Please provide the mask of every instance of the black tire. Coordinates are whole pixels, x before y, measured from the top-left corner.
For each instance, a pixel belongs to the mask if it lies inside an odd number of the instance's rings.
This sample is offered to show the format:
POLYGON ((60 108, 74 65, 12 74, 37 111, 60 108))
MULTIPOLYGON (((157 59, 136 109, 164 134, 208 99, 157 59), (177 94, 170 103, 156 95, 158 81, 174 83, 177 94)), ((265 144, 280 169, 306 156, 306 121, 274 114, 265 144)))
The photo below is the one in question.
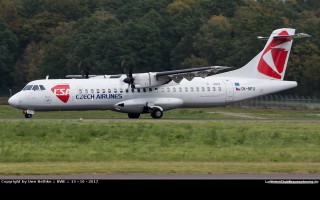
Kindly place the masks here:
POLYGON ((32 114, 30 114, 26 113, 25 116, 25 118, 32 118, 32 114))
POLYGON ((163 112, 159 109, 154 109, 152 113, 151 114, 152 118, 154 119, 158 119, 162 118, 163 114, 163 112))
POLYGON ((139 118, 140 117, 140 113, 128 113, 128 117, 131 118, 139 118))

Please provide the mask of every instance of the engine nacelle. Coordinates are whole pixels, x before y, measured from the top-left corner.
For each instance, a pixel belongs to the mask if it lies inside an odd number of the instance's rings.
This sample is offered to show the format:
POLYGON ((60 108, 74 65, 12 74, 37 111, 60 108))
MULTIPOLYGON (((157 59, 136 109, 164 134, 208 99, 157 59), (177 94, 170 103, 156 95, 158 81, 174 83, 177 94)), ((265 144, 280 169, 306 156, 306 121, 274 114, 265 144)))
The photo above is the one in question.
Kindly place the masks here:
POLYGON ((141 73, 133 75, 135 88, 139 88, 154 87, 162 85, 167 83, 171 81, 172 80, 168 77, 159 77, 157 80, 156 75, 156 73, 151 72, 147 73, 141 73))

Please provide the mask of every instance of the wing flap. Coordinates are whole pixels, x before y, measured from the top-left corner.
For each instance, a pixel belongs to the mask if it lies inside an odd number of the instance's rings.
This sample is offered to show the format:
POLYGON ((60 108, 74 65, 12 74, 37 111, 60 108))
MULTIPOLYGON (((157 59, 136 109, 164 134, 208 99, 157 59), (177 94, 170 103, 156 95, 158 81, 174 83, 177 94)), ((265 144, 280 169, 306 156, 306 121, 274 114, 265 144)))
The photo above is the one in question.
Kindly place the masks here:
POLYGON ((205 78, 210 73, 218 73, 216 72, 223 70, 228 69, 231 67, 223 66, 209 66, 207 67, 195 68, 176 70, 160 72, 156 73, 156 78, 164 77, 166 76, 170 78, 172 80, 177 83, 180 83, 183 78, 188 79, 186 80, 190 81, 195 77, 200 77, 205 78))

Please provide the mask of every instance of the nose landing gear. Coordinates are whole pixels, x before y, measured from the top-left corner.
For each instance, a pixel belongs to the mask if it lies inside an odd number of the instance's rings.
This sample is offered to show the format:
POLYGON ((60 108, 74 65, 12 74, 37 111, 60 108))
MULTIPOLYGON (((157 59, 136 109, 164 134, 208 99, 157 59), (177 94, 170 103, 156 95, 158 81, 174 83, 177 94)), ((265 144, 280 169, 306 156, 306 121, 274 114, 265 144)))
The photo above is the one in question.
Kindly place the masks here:
POLYGON ((25 118, 32 118, 32 116, 34 113, 34 111, 32 110, 23 110, 23 114, 25 115, 25 118))

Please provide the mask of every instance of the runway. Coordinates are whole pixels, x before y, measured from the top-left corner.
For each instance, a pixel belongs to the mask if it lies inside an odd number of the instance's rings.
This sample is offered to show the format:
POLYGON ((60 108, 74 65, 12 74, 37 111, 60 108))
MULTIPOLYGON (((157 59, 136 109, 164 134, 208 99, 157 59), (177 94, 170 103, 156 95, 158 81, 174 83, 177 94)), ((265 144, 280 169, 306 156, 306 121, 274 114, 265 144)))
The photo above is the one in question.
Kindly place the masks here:
POLYGON ((9 175, 11 176, 0 175, 1 180, 15 179, 13 180, 23 179, 27 179, 46 180, 44 179, 53 180, 61 179, 66 180, 320 180, 320 174, 72 174, 70 175, 9 175))
POLYGON ((251 119, 243 118, 237 119, 227 118, 165 118, 161 119, 143 118, 139 119, 119 118, 33 118, 29 119, 23 118, 0 118, 0 121, 67 121, 119 121, 148 121, 152 122, 157 121, 233 121, 237 121, 241 122, 245 121, 272 122, 307 122, 311 123, 312 122, 319 123, 320 119, 272 119, 250 118, 251 119))

